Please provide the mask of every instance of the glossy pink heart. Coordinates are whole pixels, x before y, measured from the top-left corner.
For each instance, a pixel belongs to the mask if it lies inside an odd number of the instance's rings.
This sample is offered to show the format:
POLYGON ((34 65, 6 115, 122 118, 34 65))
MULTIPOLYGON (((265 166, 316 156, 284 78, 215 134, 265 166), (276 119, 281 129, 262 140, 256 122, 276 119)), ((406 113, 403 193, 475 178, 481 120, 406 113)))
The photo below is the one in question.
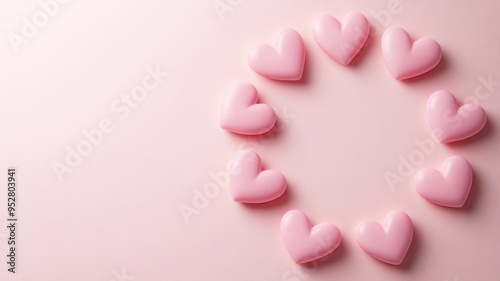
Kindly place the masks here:
POLYGON ((389 71, 395 79, 402 80, 417 76, 429 71, 439 64, 442 56, 442 51, 440 45, 434 40, 427 38, 423 38, 413 42, 408 34, 404 29, 397 27, 391 27, 384 32, 381 43, 382 51, 387 66, 389 71))
POLYGON ((278 34, 276 45, 276 49, 266 44, 259 44, 251 49, 248 56, 248 62, 250 66, 254 71, 263 76, 271 79, 280 80, 290 80, 292 81, 299 80, 302 76, 305 60, 305 50, 303 41, 299 33, 292 29, 288 29, 278 34))
POLYGON ((396 210, 388 214, 385 220, 384 227, 373 221, 365 221, 358 226, 356 234, 356 241, 363 250, 371 256, 379 260, 390 264, 397 265, 401 264, 410 246, 413 236, 413 225, 411 220, 407 214, 401 211, 396 210))
POLYGON ((255 151, 247 149, 237 153, 232 162, 232 171, 230 174, 230 182, 229 184, 230 192, 234 201, 245 203, 264 203, 275 199, 279 197, 285 192, 287 185, 286 179, 280 172, 273 170, 266 170, 262 171, 262 166, 260 157, 255 151))
POLYGON ((364 15, 360 13, 354 12, 346 16, 343 20, 342 24, 334 17, 327 15, 323 15, 316 19, 313 25, 313 35, 315 40, 322 50, 330 56, 334 60, 343 65, 348 65, 358 53, 365 43, 369 34, 369 23, 364 15))
POLYGON ((465 139, 477 134, 483 128, 486 123, 486 114, 483 108, 476 104, 468 104, 461 106, 459 106, 454 96, 449 91, 441 90, 433 93, 428 100, 427 109, 427 116, 429 124, 434 134, 439 141, 443 143, 448 143, 465 139))
POLYGON ((328 223, 323 223, 313 226, 311 224, 308 218, 303 212, 296 210, 289 210, 283 217, 281 223, 281 234, 282 240, 289 254, 296 263, 300 264, 319 259, 333 252, 339 245, 341 241, 341 234, 339 230, 334 224, 328 223))
POLYGON ((465 204, 470 191, 473 179, 472 169, 468 161, 464 158, 460 156, 452 156, 445 161, 444 166, 443 173, 434 169, 429 168, 425 168, 419 171, 415 177, 415 186, 416 190, 422 197, 431 202, 442 206, 459 208, 465 204))
POLYGON ((220 119, 220 126, 224 129, 231 132, 248 135, 262 134, 270 130, 274 125, 276 121, 275 113, 269 105, 265 104, 257 104, 258 95, 255 87, 249 83, 240 83, 232 88, 227 95, 223 104, 220 119))

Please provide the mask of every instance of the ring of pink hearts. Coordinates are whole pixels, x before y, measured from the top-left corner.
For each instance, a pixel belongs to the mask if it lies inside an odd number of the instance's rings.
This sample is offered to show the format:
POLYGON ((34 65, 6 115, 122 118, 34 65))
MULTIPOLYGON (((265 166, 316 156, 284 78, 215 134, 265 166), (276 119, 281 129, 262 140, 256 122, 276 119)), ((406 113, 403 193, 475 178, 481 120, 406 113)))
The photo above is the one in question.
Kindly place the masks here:
MULTIPOLYGON (((436 41, 426 38, 413 41, 404 29, 397 27, 391 27, 384 31, 381 42, 382 53, 390 74, 399 81, 417 76, 429 71, 439 64, 442 56, 441 47, 436 41)), ((281 238, 291 258, 297 263, 301 264, 322 258, 333 252, 341 243, 341 233, 333 223, 323 223, 313 226, 305 214, 297 210, 291 210, 284 215, 281 222, 281 238)), ((287 190, 287 180, 278 170, 262 170, 261 159, 254 150, 243 150, 238 152, 232 161, 233 172, 230 177, 229 190, 234 201, 249 204, 265 203, 278 198, 287 190)), ((486 113, 479 105, 471 104, 459 106, 453 94, 441 89, 430 96, 427 107, 427 118, 432 131, 437 139, 443 143, 456 142, 470 137, 480 132, 486 122, 486 113)), ((356 233, 356 241, 363 250, 371 256, 381 261, 395 265, 401 264, 410 246, 413 236, 413 224, 409 216, 403 211, 395 210, 387 215, 383 226, 374 221, 366 221, 359 224, 356 233)), ((465 158, 454 155, 445 160, 442 172, 426 167, 416 174, 414 183, 417 193, 430 202, 447 207, 458 208, 465 204, 472 185, 473 175, 471 166, 465 158)), ((299 33, 289 28, 278 35, 275 47, 264 44, 255 45, 248 54, 248 64, 257 73, 272 80, 298 81, 302 77, 305 60, 305 50, 304 43, 299 33)), ((276 116, 271 106, 258 102, 258 91, 251 83, 240 83, 230 89, 223 104, 220 119, 220 126, 227 131, 242 135, 256 135, 265 133, 274 127, 276 116)), ((348 65, 364 45, 369 35, 369 23, 365 16, 355 12, 346 16, 341 23, 332 16, 324 15, 315 20, 313 26, 313 37, 321 49, 333 60, 343 65, 348 65)))

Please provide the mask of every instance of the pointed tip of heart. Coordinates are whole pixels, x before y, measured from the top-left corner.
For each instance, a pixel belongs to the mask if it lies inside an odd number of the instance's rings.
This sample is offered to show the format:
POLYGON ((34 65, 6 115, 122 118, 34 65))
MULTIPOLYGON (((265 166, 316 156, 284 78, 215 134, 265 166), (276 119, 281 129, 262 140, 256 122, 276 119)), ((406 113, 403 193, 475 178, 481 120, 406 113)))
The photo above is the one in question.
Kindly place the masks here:
POLYGON ((248 126, 243 127, 239 124, 235 124, 234 119, 222 118, 221 119, 219 124, 221 128, 229 132, 241 135, 246 135, 251 136, 264 134, 270 131, 274 126, 277 120, 275 116, 269 117, 268 121, 264 124, 259 126, 257 123, 253 124, 249 124, 248 126))
MULTIPOLYGON (((249 204, 261 204, 270 202, 276 200, 282 196, 283 196, 287 189, 287 185, 286 178, 281 174, 276 171, 276 177, 271 185, 276 185, 276 188, 270 192, 263 191, 261 194, 248 194, 252 192, 246 191, 239 192, 232 189, 231 194, 233 201, 240 203, 249 204)), ((265 171, 271 171, 270 169, 265 171)))

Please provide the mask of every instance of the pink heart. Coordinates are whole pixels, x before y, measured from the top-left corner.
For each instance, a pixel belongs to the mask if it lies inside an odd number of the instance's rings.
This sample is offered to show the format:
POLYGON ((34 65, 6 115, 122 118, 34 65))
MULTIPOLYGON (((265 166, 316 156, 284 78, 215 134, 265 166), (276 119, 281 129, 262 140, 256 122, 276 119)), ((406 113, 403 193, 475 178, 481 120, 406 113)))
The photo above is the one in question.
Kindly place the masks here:
POLYGON ((266 104, 257 104, 258 95, 255 87, 249 83, 240 83, 233 87, 229 92, 223 104, 220 119, 220 126, 224 129, 231 132, 248 135, 262 134, 270 130, 274 125, 276 121, 276 117, 272 108, 266 104))
POLYGON ((356 236, 357 242, 362 249, 371 256, 379 260, 390 264, 397 265, 401 264, 410 246, 413 236, 413 228, 412 221, 406 213, 396 210, 388 214, 385 220, 384 227, 373 221, 366 221, 360 224, 357 229, 356 236))
POLYGON ((266 44, 259 44, 251 49, 248 56, 248 62, 250 66, 254 71, 263 76, 271 79, 280 80, 290 80, 292 81, 299 80, 302 76, 305 60, 305 50, 303 41, 299 33, 292 29, 288 29, 278 34, 276 45, 276 49, 266 44))
POLYGON ((232 170, 230 174, 230 185, 229 183, 230 192, 234 201, 245 203, 264 203, 275 199, 279 197, 285 192, 287 185, 286 179, 280 172, 273 170, 268 170, 262 171, 261 159, 255 151, 247 149, 238 152, 232 162, 232 170))
POLYGON ((328 54, 334 60, 343 65, 348 65, 364 45, 369 34, 369 24, 366 18, 363 14, 355 12, 356 13, 351 13, 345 17, 342 24, 334 17, 327 15, 323 15, 316 19, 313 25, 313 35, 315 40, 322 50, 328 54))
POLYGON ((442 51, 440 45, 435 41, 431 39, 425 38, 412 42, 408 34, 404 29, 397 27, 391 27, 384 32, 381 45, 384 58, 389 71, 395 79, 402 80, 417 76, 429 71, 439 64, 442 56, 442 51))
POLYGON ((417 174, 415 178, 415 186, 416 190, 422 197, 431 202, 442 206, 458 208, 464 206, 471 188, 473 177, 472 169, 468 161, 464 158, 460 156, 452 156, 447 159, 444 164, 444 172, 442 173, 434 169, 428 168, 421 169, 417 174))
POLYGON ((328 223, 323 223, 312 227, 308 218, 303 212, 296 210, 289 210, 283 217, 281 223, 281 234, 282 240, 289 254, 296 263, 300 264, 319 259, 331 253, 337 248, 341 241, 341 234, 339 230, 334 224, 328 223))
POLYGON ((460 107, 459 106, 454 96, 449 91, 441 90, 433 93, 428 100, 427 109, 427 115, 428 121, 433 132, 438 140, 443 143, 448 143, 465 139, 479 133, 486 123, 486 114, 483 108, 476 104, 467 104, 460 107))

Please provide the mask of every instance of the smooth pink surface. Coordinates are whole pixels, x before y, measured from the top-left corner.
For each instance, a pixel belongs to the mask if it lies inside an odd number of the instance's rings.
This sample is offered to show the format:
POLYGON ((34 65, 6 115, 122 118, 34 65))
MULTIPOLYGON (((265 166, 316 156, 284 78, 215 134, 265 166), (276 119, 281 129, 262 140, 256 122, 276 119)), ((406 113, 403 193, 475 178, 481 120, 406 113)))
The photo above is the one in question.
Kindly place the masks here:
POLYGON ((338 228, 333 223, 323 223, 312 226, 308 218, 303 212, 296 210, 291 210, 284 215, 281 222, 281 238, 290 256, 296 263, 300 264, 323 258, 324 257, 334 251, 339 245, 341 241, 341 234, 338 228))
POLYGON ((427 110, 427 118, 433 133, 440 142, 447 143, 458 141, 468 138, 478 133, 482 130, 486 123, 487 118, 484 109, 479 105, 470 103, 460 106, 456 100, 455 96, 449 92, 444 90, 433 92, 428 101, 427 110))
POLYGON ((247 149, 237 153, 232 162, 232 170, 230 174, 230 181, 229 185, 231 194, 234 201, 245 203, 264 203, 275 199, 282 195, 285 192, 287 185, 285 177, 279 172, 275 170, 266 170, 262 171, 262 166, 260 157, 255 151, 247 149))
POLYGON ((431 202, 439 205, 458 208, 463 206, 465 204, 471 188, 473 180, 473 176, 472 169, 468 161, 464 158, 460 156, 450 156, 444 163, 443 172, 430 168, 421 169, 415 176, 415 189, 422 197, 431 202))
POLYGON ((357 12, 353 12, 344 17, 342 24, 335 18, 329 15, 323 15, 317 18, 313 25, 313 35, 315 40, 322 50, 330 56, 334 60, 343 65, 348 65, 364 45, 369 34, 369 25, 368 21, 364 15, 357 12))
POLYGON ((301 79, 303 72, 305 60, 305 50, 302 38, 298 32, 292 29, 288 29, 281 32, 277 35, 275 47, 265 44, 260 44, 253 47, 248 54, 248 63, 253 70, 263 76, 271 79, 280 80, 288 80, 295 81, 301 79))
POLYGON ((384 33, 382 39, 382 50, 388 70, 396 80, 402 80, 418 76, 429 71, 438 65, 442 56, 442 51, 440 45, 432 39, 426 38, 419 39, 413 42, 408 33, 403 29, 399 27, 390 27, 384 33))
POLYGON ((15 54, 7 38, 9 32, 21 33, 24 16, 30 18, 38 8, 38 0, 20 1, 0 1, 0 129, 0 260, 0 281, 118 281, 122 270, 135 281, 190 280, 362 281, 367 280, 400 281, 440 281, 497 280, 500 275, 500 203, 500 149, 500 87, 493 83, 500 81, 499 1, 402 0, 397 3, 387 0, 240 1, 220 19, 211 1, 122 0, 118 1, 71 1, 15 54), (415 38, 430 37, 443 45, 444 59, 432 72, 401 83, 388 74, 380 48, 381 33, 390 25, 403 26, 415 38), (286 211, 294 209, 305 211, 313 223, 332 222, 342 231, 342 243, 327 259, 302 266, 293 263, 280 238, 280 222, 286 211), (488 121, 481 132, 469 139, 446 146, 434 141, 426 117, 427 98, 439 88, 453 92, 460 104, 476 102, 488 112, 488 121), (265 79, 248 67, 246 56, 253 43, 271 42, 279 30, 291 27, 301 33, 307 50, 307 60, 302 81, 290 83, 265 79), (277 169, 286 176, 289 187, 282 197, 266 204, 238 204, 230 197, 228 163, 239 150, 253 148, 262 158, 265 169, 277 169), (382 223, 386 214, 396 208, 409 214, 415 226, 414 240, 401 267, 390 266, 372 258, 358 247, 355 240, 356 224, 369 218, 382 223), (423 167, 439 168, 450 155, 462 155, 474 167, 474 185, 465 204, 460 210, 433 206, 414 191, 414 175, 423 167), (363 13, 370 21, 371 33, 364 47, 348 68, 336 64, 317 46, 310 29, 315 18, 325 13, 342 16, 352 11, 363 13), (260 101, 273 106, 278 120, 268 133, 256 136, 243 136, 225 132, 219 127, 221 106, 230 87, 245 80, 258 88, 260 101), (6 272, 6 166, 18 166, 19 192, 19 272, 14 275, 6 272), (102 118, 109 118, 115 128, 59 181, 52 168, 52 162, 66 163, 67 150, 87 139, 82 132, 97 129, 102 118), (141 102, 132 101, 129 114, 112 112, 110 106, 130 94, 148 73, 145 67, 157 65, 170 74, 141 102), (194 209, 194 213, 181 213, 186 206, 194 209), (401 178, 388 182, 387 173, 401 178))
POLYGON ((221 127, 231 132, 248 135, 262 134, 270 130, 274 125, 276 121, 276 116, 271 106, 264 104, 257 104, 258 96, 256 88, 251 83, 241 83, 232 87, 228 93, 222 106, 220 121, 221 127))
POLYGON ((413 236, 413 225, 411 220, 405 212, 397 210, 387 214, 383 227, 375 221, 365 221, 358 226, 356 234, 356 240, 360 247, 367 253, 373 257, 384 262, 395 265, 401 264, 410 246, 413 236))

